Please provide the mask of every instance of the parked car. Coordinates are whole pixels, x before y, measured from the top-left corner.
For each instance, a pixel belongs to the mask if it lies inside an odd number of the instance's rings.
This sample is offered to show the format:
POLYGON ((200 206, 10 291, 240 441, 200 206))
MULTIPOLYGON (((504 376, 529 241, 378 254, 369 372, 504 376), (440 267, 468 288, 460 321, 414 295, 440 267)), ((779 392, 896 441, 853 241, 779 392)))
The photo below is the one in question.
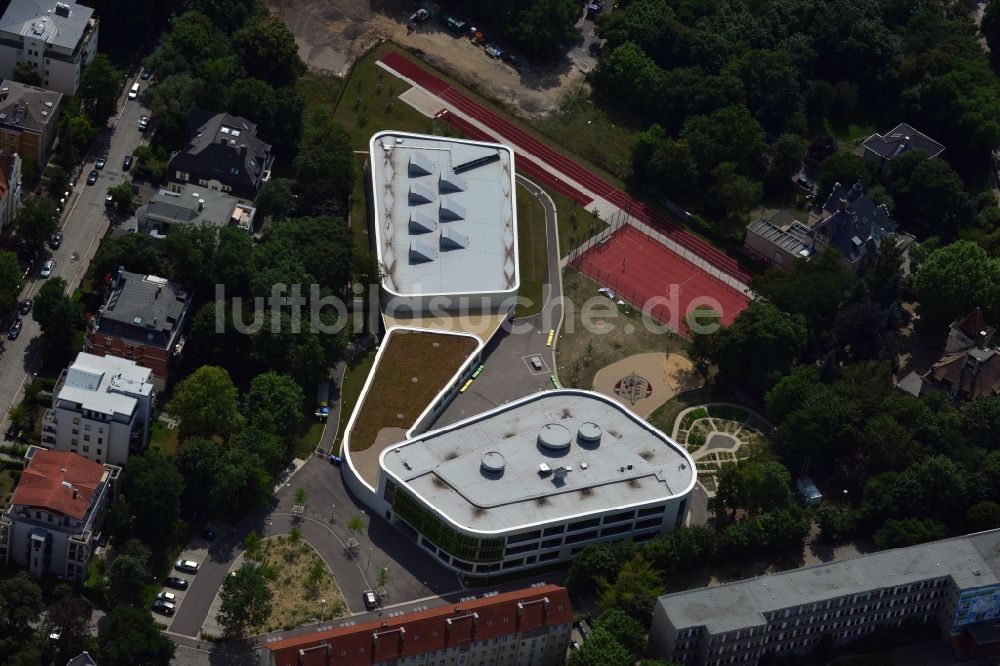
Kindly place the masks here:
POLYGON ((42 265, 40 271, 40 277, 45 278, 49 277, 54 269, 55 261, 52 259, 47 259, 42 265))
POLYGON ((340 466, 343 461, 341 457, 333 454, 328 455, 328 461, 332 464, 336 466, 340 466))
POLYGON ((367 610, 374 610, 377 606, 377 600, 375 595, 372 590, 366 590, 363 594, 364 603, 367 610))
POLYGON ((133 155, 128 155, 124 158, 122 167, 123 171, 129 171, 133 163, 133 155))
POLYGON ((140 79, 144 80, 148 80, 150 78, 151 74, 150 70, 148 68, 144 67, 143 67, 140 74, 140 79))
POLYGON ((140 90, 140 86, 138 82, 135 82, 131 88, 128 94, 128 99, 136 99, 138 96, 140 90))
POLYGON ((176 589, 183 590, 187 589, 189 582, 185 579, 180 577, 174 576, 166 577, 164 583, 167 587, 169 587, 176 589))
POLYGON ((157 594, 156 601, 165 601, 171 603, 176 603, 176 594, 166 591, 162 591, 157 594))
POLYGON ((91 186, 96 183, 99 176, 99 173, 97 169, 93 169, 88 176, 86 183, 91 186))
POLYGON ((796 183, 805 189, 811 192, 815 189, 815 183, 810 179, 804 175, 799 175, 796 179, 796 183))
POLYGON ((19 316, 14 322, 9 329, 8 334, 8 338, 11 340, 16 340, 20 334, 23 325, 22 320, 19 316))
POLYGON ((143 115, 138 122, 138 127, 140 131, 145 131, 148 127, 149 122, 149 118, 143 115))
POLYGON ((216 533, 210 529, 206 528, 201 530, 199 534, 200 537, 208 541, 214 541, 216 537, 216 533))
POLYGON ((199 566, 197 562, 190 560, 179 559, 175 564, 175 569, 182 572, 195 574, 198 572, 199 566))
POLYGON ((49 244, 52 249, 55 250, 59 248, 63 240, 63 235, 61 232, 57 232, 51 235, 49 244))
POLYGON ((31 311, 33 304, 33 299, 26 299, 20 303, 18 309, 20 314, 27 315, 31 311))
POLYGON ((152 607, 155 612, 168 616, 172 616, 176 608, 174 604, 163 600, 157 600, 152 607))
POLYGON ((796 480, 796 490, 803 502, 810 506, 817 506, 821 503, 823 496, 811 478, 804 476, 796 480))
POLYGON ((102 170, 105 166, 107 162, 108 154, 105 152, 100 155, 97 159, 95 163, 95 169, 102 170))

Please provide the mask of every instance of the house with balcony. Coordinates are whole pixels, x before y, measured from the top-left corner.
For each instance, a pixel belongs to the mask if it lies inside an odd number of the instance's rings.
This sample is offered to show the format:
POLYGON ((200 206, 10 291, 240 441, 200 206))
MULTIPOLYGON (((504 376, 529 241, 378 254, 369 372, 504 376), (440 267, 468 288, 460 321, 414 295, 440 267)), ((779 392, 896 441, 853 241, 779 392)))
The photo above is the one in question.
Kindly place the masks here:
POLYGON ((115 276, 109 279, 105 303, 88 325, 85 341, 85 351, 96 356, 114 356, 132 361, 138 366, 152 370, 152 383, 157 390, 162 390, 168 381, 171 368, 183 352, 184 342, 182 331, 192 300, 192 295, 180 285, 158 276, 130 273, 120 267, 115 276))
POLYGON ((174 155, 169 164, 168 177, 171 182, 170 189, 179 192, 183 186, 189 184, 230 194, 246 203, 252 203, 260 187, 269 179, 274 158, 271 151, 271 145, 256 137, 257 125, 243 117, 194 109, 188 120, 189 139, 186 148, 174 155))
POLYGON ((152 381, 151 368, 139 366, 133 361, 112 356, 100 356, 80 351, 72 364, 61 373, 53 392, 52 407, 44 415, 42 425, 42 445, 53 450, 76 453, 98 463, 124 464, 131 452, 143 450, 148 442, 150 419, 156 394, 152 381))
POLYGON ((39 578, 48 573, 76 583, 81 583, 86 579, 87 565, 99 536, 105 514, 113 499, 121 468, 114 465, 97 463, 71 452, 59 452, 31 446, 25 454, 25 467, 9 504, 0 516, 0 563, 25 567, 33 577, 39 578))
POLYGON ((151 197, 149 202, 139 207, 136 212, 137 224, 140 233, 146 233, 158 239, 163 239, 174 225, 207 226, 219 228, 232 227, 249 234, 253 232, 253 221, 256 210, 253 206, 225 193, 205 187, 188 184, 174 190, 162 189, 151 197))
POLYGON ((97 51, 99 23, 93 9, 70 0, 11 0, 0 21, 0 78, 12 79, 16 65, 27 64, 38 76, 43 88, 70 96, 75 95, 79 85, 82 69, 92 61, 97 51))

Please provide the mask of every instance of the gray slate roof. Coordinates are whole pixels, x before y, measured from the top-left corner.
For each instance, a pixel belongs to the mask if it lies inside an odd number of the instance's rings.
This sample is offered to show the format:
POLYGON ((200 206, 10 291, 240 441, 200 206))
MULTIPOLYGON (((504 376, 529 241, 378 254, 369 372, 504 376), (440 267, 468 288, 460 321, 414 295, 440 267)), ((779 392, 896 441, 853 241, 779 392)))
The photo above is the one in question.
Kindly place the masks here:
POLYGON ((718 586, 695 589, 660 597, 658 602, 676 629, 704 626, 712 635, 767 624, 763 614, 784 609, 895 586, 951 576, 960 590, 998 584, 1000 571, 1000 529, 978 534, 885 551, 829 564, 807 567, 718 586))
POLYGON ((831 244, 839 249, 849 262, 853 262, 870 253, 875 251, 885 237, 895 232, 896 226, 892 221, 885 205, 875 203, 865 196, 860 181, 849 189, 837 182, 822 209, 831 214, 814 227, 814 234, 825 235, 831 244), (844 210, 840 210, 842 200, 846 204, 844 210))
POLYGON ((185 185, 179 193, 163 190, 153 195, 149 203, 142 206, 136 211, 136 216, 141 228, 145 229, 155 223, 205 224, 222 228, 229 224, 233 211, 239 203, 237 199, 225 193, 198 186, 185 185), (199 202, 204 202, 201 210, 199 212, 199 202))
POLYGON ((191 133, 188 146, 171 160, 171 169, 199 173, 245 190, 256 186, 263 172, 271 166, 271 145, 256 137, 256 125, 245 118, 224 113, 215 114, 199 109, 194 109, 189 117, 188 127, 191 133), (246 146, 246 155, 239 154, 242 146, 246 146))
POLYGON ((945 147, 941 144, 922 133, 906 123, 901 123, 885 135, 874 134, 862 143, 864 147, 885 159, 891 159, 904 152, 915 150, 924 150, 930 157, 935 157, 944 151, 945 147))
POLYGON ((77 4, 71 0, 61 0, 64 4, 68 4, 70 8, 68 17, 55 14, 56 0, 12 0, 0 22, 0 30, 9 32, 36 39, 43 39, 47 43, 71 50, 75 49, 93 14, 92 8, 77 4))
POLYGON ((42 133, 55 116, 63 97, 61 93, 19 83, 10 79, 0 82, 0 125, 16 127, 42 133))

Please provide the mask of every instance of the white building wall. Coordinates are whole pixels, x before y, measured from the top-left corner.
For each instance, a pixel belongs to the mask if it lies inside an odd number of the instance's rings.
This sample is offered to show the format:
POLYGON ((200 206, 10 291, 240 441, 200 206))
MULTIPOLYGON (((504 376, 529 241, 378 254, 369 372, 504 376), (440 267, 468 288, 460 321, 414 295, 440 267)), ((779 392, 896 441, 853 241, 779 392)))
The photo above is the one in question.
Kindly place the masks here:
POLYGON ((30 63, 42 81, 41 87, 68 95, 75 95, 79 84, 82 68, 93 60, 97 51, 99 25, 95 25, 92 31, 85 32, 83 38, 85 42, 73 58, 74 50, 65 49, 47 44, 42 40, 23 37, 19 34, 0 30, 0 78, 8 79, 13 77, 15 66, 21 62, 30 63), (11 44, 21 44, 20 48, 11 44))
POLYGON ((126 421, 122 420, 104 421, 85 417, 77 410, 58 405, 54 410, 56 420, 55 441, 49 446, 55 451, 71 451, 96 462, 119 465, 125 463, 128 457, 131 433, 137 418, 126 421))

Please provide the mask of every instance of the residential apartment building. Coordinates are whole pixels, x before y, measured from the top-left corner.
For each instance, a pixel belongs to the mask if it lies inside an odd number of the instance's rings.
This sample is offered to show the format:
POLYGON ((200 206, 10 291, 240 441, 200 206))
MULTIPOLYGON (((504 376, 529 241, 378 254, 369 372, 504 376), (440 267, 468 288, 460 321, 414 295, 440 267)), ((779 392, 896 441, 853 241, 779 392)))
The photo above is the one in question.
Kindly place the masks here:
POLYGON ((406 664, 436 666, 561 666, 565 661, 573 618, 566 589, 555 585, 541 585, 511 592, 489 595, 436 608, 359 623, 347 622, 339 627, 265 644, 265 661, 272 666, 354 666, 406 664))
POLYGON ((138 228, 141 233, 147 233, 155 238, 162 239, 174 225, 225 227, 232 227, 249 234, 253 232, 253 221, 256 210, 253 206, 242 202, 238 199, 222 192, 205 187, 188 184, 172 190, 164 189, 153 195, 149 202, 139 207, 136 212, 138 228))
POLYGON ((20 156, 15 152, 8 154, 0 154, 0 233, 15 221, 21 197, 21 168, 22 162, 20 156))
POLYGON ((58 128, 61 105, 63 97, 61 93, 26 85, 8 79, 0 82, 0 154, 5 155, 17 154, 22 158, 32 159, 39 168, 46 163, 51 155, 58 128))
POLYGON ((12 0, 0 20, 0 78, 11 79, 18 64, 28 64, 39 77, 42 87, 70 96, 75 95, 79 85, 82 69, 92 61, 97 51, 99 23, 93 9, 70 0, 12 0))
POLYGON ((161 277, 131 273, 119 268, 116 275, 109 283, 107 299, 89 325, 86 333, 85 351, 98 356, 115 356, 133 361, 138 366, 151 368, 154 387, 161 391, 166 384, 172 364, 183 352, 182 328, 190 307, 192 295, 179 285, 161 277))
POLYGON ((150 368, 138 366, 134 361, 111 356, 100 356, 80 351, 73 363, 62 372, 54 388, 52 406, 43 417, 42 444, 55 450, 77 453, 95 462, 123 465, 131 452, 142 450, 148 442, 149 423, 156 392, 153 386, 150 368))
POLYGON ((26 465, 8 506, 0 517, 0 562, 26 567, 31 575, 39 579, 47 572, 80 584, 86 577, 87 565, 100 531, 106 511, 114 496, 121 467, 93 462, 75 453, 50 451, 32 445, 25 455, 26 465))
POLYGON ((187 147, 172 157, 169 165, 168 174, 171 190, 180 191, 182 186, 189 184, 230 194, 246 203, 252 203, 260 186, 269 179, 273 160, 271 145, 256 137, 256 124, 242 117, 194 109, 188 120, 189 139, 187 147))
POLYGON ((846 643, 884 628, 910 623, 936 624, 960 656, 984 656, 1000 648, 1000 637, 994 629, 1000 617, 1000 529, 962 537, 891 550, 824 565, 803 568, 714 587, 701 588, 660 597, 656 605, 650 637, 654 654, 685 664, 720 666, 724 664, 756 664, 766 658, 813 651, 825 640, 837 644, 846 643))

